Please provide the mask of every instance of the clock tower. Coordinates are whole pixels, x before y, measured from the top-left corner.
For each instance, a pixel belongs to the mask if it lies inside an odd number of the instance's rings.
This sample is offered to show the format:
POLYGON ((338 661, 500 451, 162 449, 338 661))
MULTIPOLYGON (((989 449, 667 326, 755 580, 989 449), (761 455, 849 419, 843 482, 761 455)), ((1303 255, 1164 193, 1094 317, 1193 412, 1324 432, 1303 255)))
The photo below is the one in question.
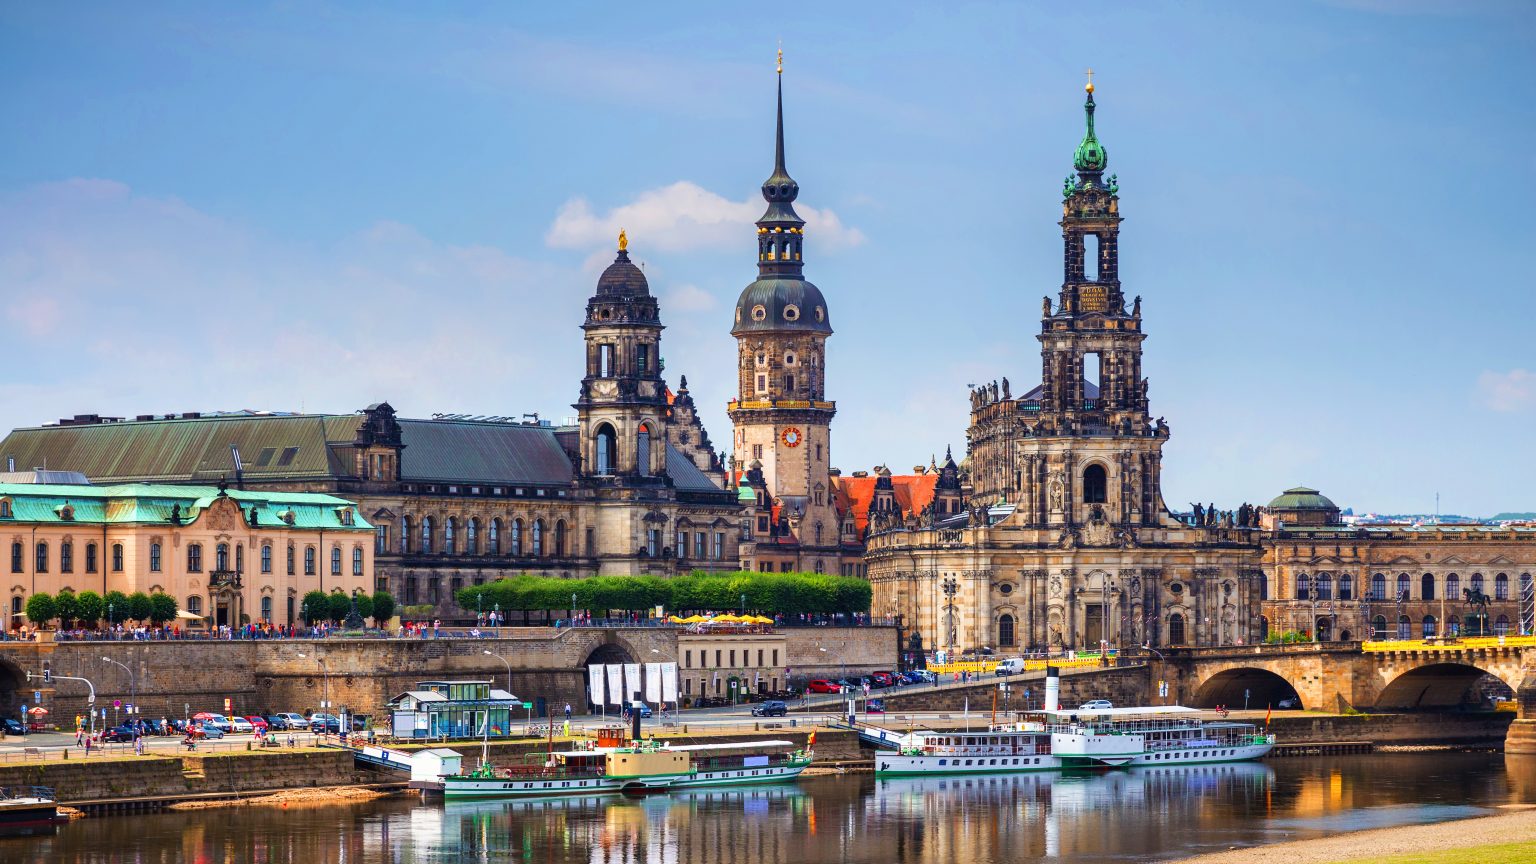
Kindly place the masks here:
POLYGON ((739 472, 759 471, 768 499, 759 510, 770 515, 776 548, 796 561, 762 559, 754 564, 764 569, 776 563, 807 571, 837 564, 840 534, 830 475, 830 424, 836 405, 825 397, 825 341, 832 332, 828 308, 820 290, 803 277, 804 222, 792 208, 800 189, 786 171, 783 125, 782 65, 780 61, 775 161, 774 170, 760 188, 768 206, 757 224, 758 278, 743 290, 735 307, 732 334, 738 341, 738 398, 729 403, 728 412, 734 426, 735 467, 739 472))

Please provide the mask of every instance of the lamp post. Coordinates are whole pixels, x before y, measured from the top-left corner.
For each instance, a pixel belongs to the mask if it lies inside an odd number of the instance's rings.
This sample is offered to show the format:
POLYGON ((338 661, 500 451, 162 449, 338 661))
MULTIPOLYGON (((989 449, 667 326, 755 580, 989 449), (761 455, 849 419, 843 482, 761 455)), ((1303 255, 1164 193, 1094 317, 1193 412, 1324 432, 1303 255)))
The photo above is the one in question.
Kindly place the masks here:
POLYGON ((503 656, 488 649, 484 649, 482 653, 487 656, 492 656, 501 660, 506 665, 507 679, 507 689, 510 694, 512 683, 512 676, 510 662, 503 656))
POLYGON ((946 620, 946 637, 947 655, 950 661, 954 663, 954 648, 956 636, 955 617, 955 600, 959 587, 958 581, 953 577, 946 577, 941 584, 945 598, 946 620))
POLYGON ((113 632, 114 616, 114 604, 111 602, 108 603, 108 621, 109 623, 108 634, 109 638, 113 632))
MULTIPOLYGON (((323 688, 321 706, 322 714, 328 714, 331 708, 331 704, 328 695, 328 670, 324 658, 317 656, 316 659, 322 670, 323 688)), ((322 723, 322 736, 328 735, 328 722, 323 720, 322 723)), ((295 655, 301 658, 309 656, 302 652, 295 655)))
POLYGON ((130 694, 129 713, 131 717, 137 711, 136 686, 136 677, 132 669, 125 664, 104 655, 101 659, 105 662, 109 662, 122 668, 127 672, 130 679, 130 694))
MULTIPOLYGON (((665 694, 666 690, 665 681, 663 680, 661 685, 663 690, 658 696, 658 700, 661 714, 663 719, 665 716, 665 707, 666 703, 665 694)), ((668 653, 656 648, 651 648, 650 652, 668 660, 677 665, 677 658, 668 653)), ((677 703, 674 703, 674 711, 678 710, 677 703)), ((675 669, 674 675, 678 674, 675 669)))

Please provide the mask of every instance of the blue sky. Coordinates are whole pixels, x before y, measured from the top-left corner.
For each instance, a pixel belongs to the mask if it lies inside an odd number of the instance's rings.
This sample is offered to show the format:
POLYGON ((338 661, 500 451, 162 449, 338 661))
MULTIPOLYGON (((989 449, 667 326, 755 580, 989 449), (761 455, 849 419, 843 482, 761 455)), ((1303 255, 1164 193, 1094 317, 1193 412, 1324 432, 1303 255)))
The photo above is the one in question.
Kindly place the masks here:
POLYGON ((968 384, 1009 377, 1018 393, 1038 380, 1038 302, 1060 286, 1059 189, 1082 129, 1082 70, 1096 70, 1099 132, 1122 190, 1121 274, 1128 294, 1143 296, 1152 409, 1173 427, 1163 474, 1167 503, 1264 501, 1290 485, 1310 484, 1356 510, 1431 511, 1483 514, 1536 507, 1536 301, 1532 221, 1536 8, 1526 3, 1359 0, 1332 3, 796 4, 769 15, 730 4, 348 4, 7 4, 0 8, 0 296, 8 339, 0 391, 0 428, 68 416, 246 408, 346 412, 384 398, 411 417, 441 412, 570 416, 581 370, 581 312, 621 224, 663 304, 668 377, 685 374, 718 446, 731 440, 723 407, 733 383, 732 302, 754 275, 752 226, 772 157, 773 51, 784 41, 788 160, 809 219, 806 274, 826 292, 832 317, 827 394, 838 401, 832 461, 846 472, 889 463, 898 473, 964 442, 968 384))

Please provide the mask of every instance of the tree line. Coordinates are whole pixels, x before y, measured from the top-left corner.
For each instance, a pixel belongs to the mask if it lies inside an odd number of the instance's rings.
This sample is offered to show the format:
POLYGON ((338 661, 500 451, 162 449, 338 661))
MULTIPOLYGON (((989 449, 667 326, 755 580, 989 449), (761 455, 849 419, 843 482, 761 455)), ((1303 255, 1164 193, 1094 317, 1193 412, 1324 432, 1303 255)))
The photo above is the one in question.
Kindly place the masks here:
POLYGON ((42 625, 57 618, 64 630, 74 626, 93 628, 104 619, 109 626, 131 620, 161 626, 176 618, 179 607, 174 597, 161 592, 150 594, 139 592, 128 594, 113 590, 103 595, 90 590, 75 593, 66 588, 55 595, 37 593, 30 596, 25 606, 25 614, 33 624, 42 625))
POLYGON ((371 595, 364 593, 349 595, 337 591, 329 594, 319 590, 312 590, 304 595, 301 601, 300 612, 302 618, 312 626, 324 622, 340 623, 348 616, 355 602, 359 616, 365 619, 372 618, 377 626, 382 627, 395 614, 396 602, 392 595, 384 591, 378 591, 371 595))
POLYGON ((871 586, 865 579, 816 573, 762 573, 741 571, 721 574, 695 572, 689 575, 669 578, 646 576, 597 576, 574 579, 525 575, 462 588, 455 593, 455 602, 463 609, 479 613, 572 610, 588 611, 606 618, 612 611, 635 612, 660 606, 677 614, 724 611, 790 615, 868 612, 871 604, 871 586))

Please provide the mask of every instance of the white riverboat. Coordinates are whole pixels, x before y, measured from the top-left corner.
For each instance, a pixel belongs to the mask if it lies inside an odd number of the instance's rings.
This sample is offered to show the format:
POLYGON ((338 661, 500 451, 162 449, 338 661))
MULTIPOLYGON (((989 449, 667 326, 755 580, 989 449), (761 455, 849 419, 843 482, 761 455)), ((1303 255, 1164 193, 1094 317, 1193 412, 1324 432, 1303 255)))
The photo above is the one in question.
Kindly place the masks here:
POLYGON ((1065 711, 1058 706, 1059 680, 1053 668, 1047 672, 1045 708, 1010 723, 990 725, 983 730, 913 732, 900 737, 897 751, 876 754, 876 774, 883 775, 994 773, 1237 762, 1260 759, 1274 747, 1274 736, 1261 732, 1254 724, 1203 719, 1196 710, 1177 706, 1065 711))

